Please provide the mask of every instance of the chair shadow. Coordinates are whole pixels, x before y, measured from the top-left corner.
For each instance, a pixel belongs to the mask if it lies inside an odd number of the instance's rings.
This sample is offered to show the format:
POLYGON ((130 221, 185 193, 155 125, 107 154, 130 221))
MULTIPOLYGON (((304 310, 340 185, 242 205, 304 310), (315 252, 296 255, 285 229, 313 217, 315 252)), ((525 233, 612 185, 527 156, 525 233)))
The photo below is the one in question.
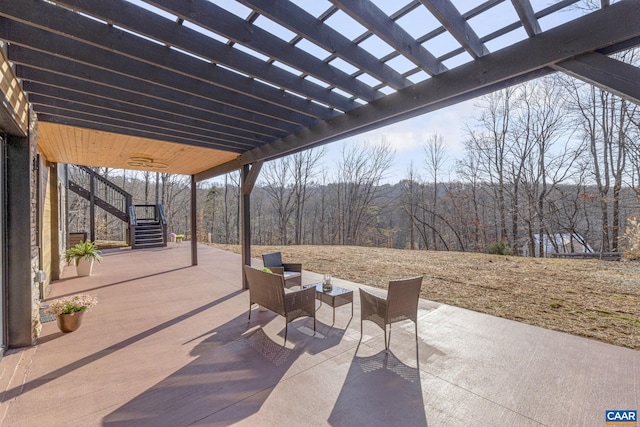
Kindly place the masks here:
POLYGON ((165 426, 188 425, 203 423, 209 425, 230 425, 258 412, 274 388, 301 355, 305 352, 322 350, 337 344, 340 340, 336 333, 329 339, 319 339, 313 335, 313 320, 308 318, 299 319, 289 324, 288 341, 284 346, 284 319, 270 312, 254 313, 249 323, 246 312, 199 337, 194 337, 191 341, 209 336, 192 349, 193 361, 103 418, 103 425, 114 426, 138 426, 142 425, 165 426), (273 337, 271 324, 266 334, 264 327, 272 321, 281 322, 283 329, 273 337))
POLYGON ((426 426, 427 422, 422 392, 419 368, 409 366, 400 361, 391 351, 382 351, 370 356, 357 356, 360 344, 351 364, 345 381, 328 420, 329 424, 333 426, 371 425, 426 426))

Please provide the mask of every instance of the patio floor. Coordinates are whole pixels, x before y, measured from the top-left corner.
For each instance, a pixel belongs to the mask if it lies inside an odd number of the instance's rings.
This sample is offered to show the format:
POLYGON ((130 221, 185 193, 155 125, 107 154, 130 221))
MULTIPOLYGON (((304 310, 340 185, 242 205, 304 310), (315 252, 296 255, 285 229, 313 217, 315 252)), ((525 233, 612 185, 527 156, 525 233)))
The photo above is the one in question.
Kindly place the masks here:
MULTIPOLYGON (((238 255, 199 245, 199 266, 191 267, 188 243, 179 248, 107 253, 90 278, 76 278, 74 268, 66 268, 64 278, 52 285, 51 298, 83 292, 98 296, 99 304, 85 315, 81 329, 67 335, 59 332, 54 321, 45 323, 37 346, 9 351, 0 362, 0 424, 10 426, 182 426, 193 425, 303 426, 427 426, 537 426, 604 426, 606 409, 640 409, 640 352, 423 300, 419 309, 419 338, 416 346, 411 322, 394 325, 389 353, 385 353, 382 329, 365 321, 365 334, 360 342, 359 299, 356 291, 353 319, 349 305, 337 308, 333 327, 331 307, 324 305, 317 310, 317 332, 314 337, 312 319, 298 319, 289 326, 288 341, 284 347, 284 318, 255 309, 247 323, 248 292, 241 290, 241 261, 238 255)), ((321 275, 304 271, 303 283, 319 282, 321 275)), ((340 286, 356 289, 361 285, 333 279, 340 286)))

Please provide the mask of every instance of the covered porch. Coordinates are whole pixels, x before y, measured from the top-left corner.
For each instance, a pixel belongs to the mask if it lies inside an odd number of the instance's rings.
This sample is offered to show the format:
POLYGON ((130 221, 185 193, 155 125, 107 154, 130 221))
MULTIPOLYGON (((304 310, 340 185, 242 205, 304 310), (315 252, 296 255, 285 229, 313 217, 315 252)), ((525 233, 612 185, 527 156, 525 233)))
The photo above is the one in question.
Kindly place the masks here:
MULTIPOLYGON (((0 381, 2 401, 0 424, 16 426, 51 425, 142 425, 165 426, 207 425, 473 425, 601 425, 607 409, 638 409, 640 405, 637 375, 640 370, 639 352, 424 300, 420 300, 417 348, 411 322, 394 326, 389 353, 385 353, 382 330, 365 322, 365 334, 360 341, 359 300, 355 292, 354 318, 348 306, 337 308, 333 326, 331 308, 323 305, 317 312, 318 329, 314 337, 312 319, 298 319, 289 326, 288 342, 284 345, 284 319, 269 312, 255 312, 247 322, 248 292, 242 289, 241 256, 199 244, 199 265, 191 266, 190 247, 183 247, 108 252, 91 277, 77 278, 72 267, 65 268, 61 280, 53 283, 50 298, 81 293, 96 295, 100 303, 86 315, 81 329, 67 335, 59 332, 54 322, 45 322, 37 346, 7 351, 3 360, 0 381)), ((304 271, 303 283, 318 282, 321 275, 304 271)), ((336 280, 339 286, 356 289, 362 285, 336 280)))

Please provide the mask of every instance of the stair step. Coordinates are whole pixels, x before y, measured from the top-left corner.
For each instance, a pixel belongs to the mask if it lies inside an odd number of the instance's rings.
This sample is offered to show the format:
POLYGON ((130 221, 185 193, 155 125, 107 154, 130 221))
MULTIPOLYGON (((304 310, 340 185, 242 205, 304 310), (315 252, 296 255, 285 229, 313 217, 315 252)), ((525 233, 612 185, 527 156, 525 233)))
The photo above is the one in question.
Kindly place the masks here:
POLYGON ((156 239, 162 240, 163 238, 162 234, 152 234, 150 235, 136 235, 136 241, 149 240, 158 240, 156 239))
POLYGON ((157 242, 163 242, 163 239, 160 237, 153 237, 149 238, 145 238, 137 239, 135 240, 136 244, 140 243, 157 242))
POLYGON ((135 235, 137 236, 152 235, 157 234, 162 235, 162 231, 157 229, 153 229, 155 230, 140 230, 139 232, 137 229, 135 235))
POLYGON ((159 224, 138 224, 137 226, 136 224, 136 229, 157 229, 161 228, 161 225, 159 224))
POLYGON ((142 249, 147 248, 162 247, 167 246, 165 245, 162 225, 158 221, 148 220, 142 220, 137 223, 133 237, 134 243, 134 247, 142 249))
POLYGON ((134 248, 137 249, 142 249, 158 247, 163 247, 165 246, 164 243, 137 243, 134 248))

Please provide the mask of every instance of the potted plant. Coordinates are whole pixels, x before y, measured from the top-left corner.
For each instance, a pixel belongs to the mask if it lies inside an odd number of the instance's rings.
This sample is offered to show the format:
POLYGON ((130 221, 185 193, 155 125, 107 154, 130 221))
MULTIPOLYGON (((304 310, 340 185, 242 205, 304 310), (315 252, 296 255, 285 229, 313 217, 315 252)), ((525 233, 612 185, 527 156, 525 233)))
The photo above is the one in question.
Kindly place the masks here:
POLYGON ((90 276, 94 260, 98 262, 102 261, 101 251, 98 250, 96 244, 87 240, 88 241, 83 241, 68 249, 65 253, 65 260, 69 265, 73 262, 77 269, 78 276, 90 276))
POLYGON ((65 333, 74 331, 79 328, 85 311, 86 311, 97 304, 97 298, 89 295, 82 294, 80 295, 75 295, 57 299, 51 302, 45 312, 47 314, 55 315, 59 329, 65 333))

